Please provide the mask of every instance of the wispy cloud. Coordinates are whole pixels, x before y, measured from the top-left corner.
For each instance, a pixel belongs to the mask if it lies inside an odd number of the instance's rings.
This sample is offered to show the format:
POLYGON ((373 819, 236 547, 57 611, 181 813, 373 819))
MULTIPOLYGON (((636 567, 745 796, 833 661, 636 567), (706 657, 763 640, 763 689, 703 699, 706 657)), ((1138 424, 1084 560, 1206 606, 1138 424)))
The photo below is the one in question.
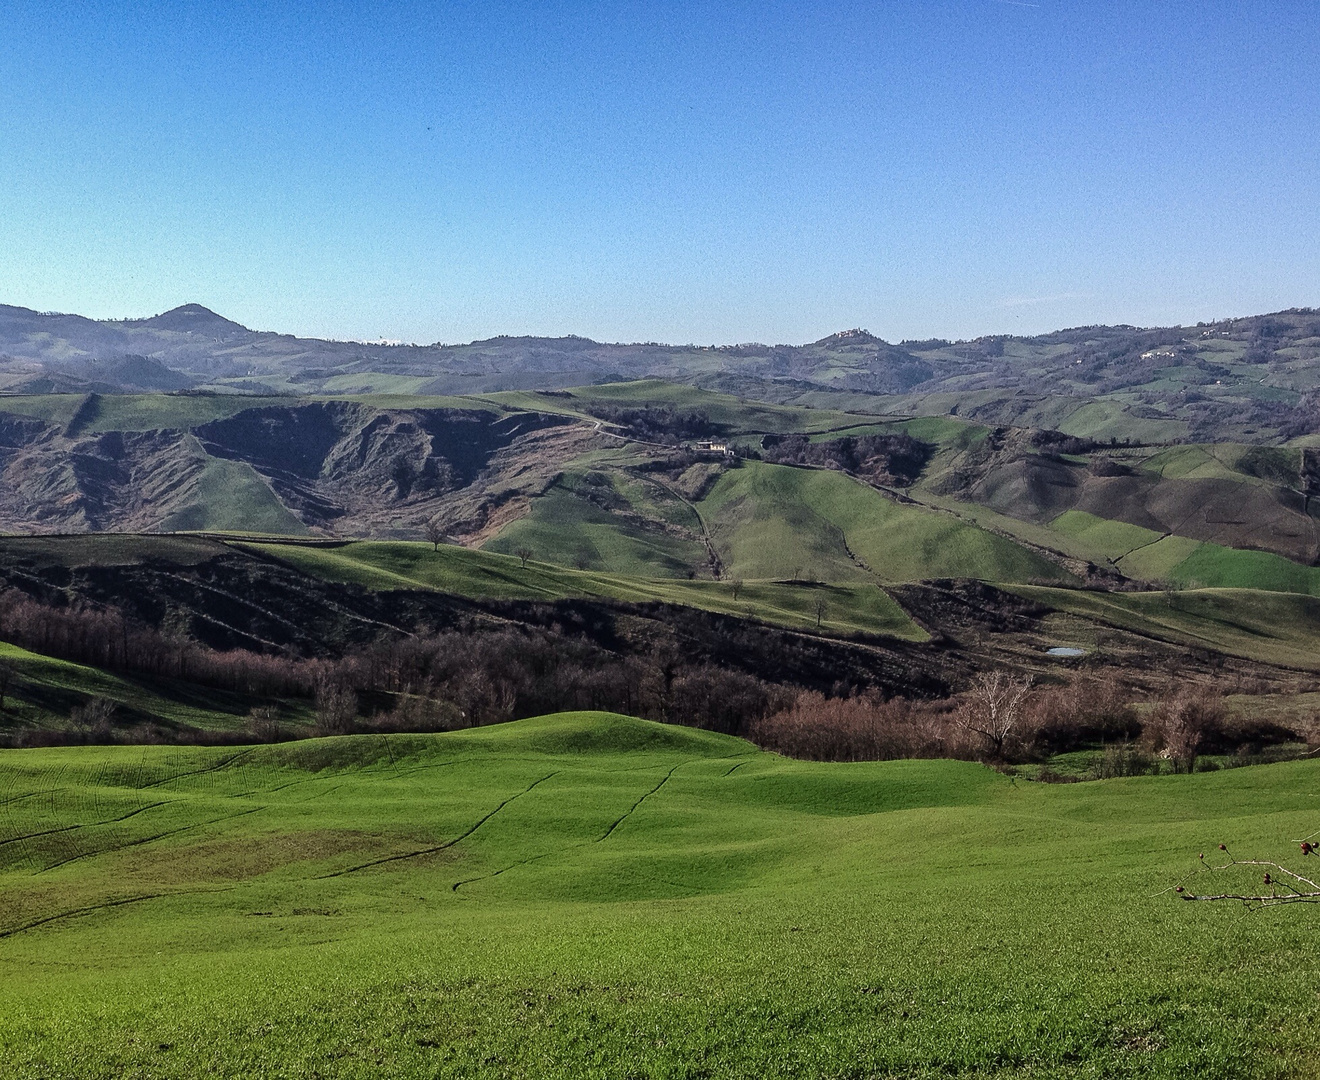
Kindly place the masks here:
POLYGON ((1026 2, 1026 0, 994 0, 994 2, 1014 6, 1032 8, 1039 8, 1041 4, 1026 2))

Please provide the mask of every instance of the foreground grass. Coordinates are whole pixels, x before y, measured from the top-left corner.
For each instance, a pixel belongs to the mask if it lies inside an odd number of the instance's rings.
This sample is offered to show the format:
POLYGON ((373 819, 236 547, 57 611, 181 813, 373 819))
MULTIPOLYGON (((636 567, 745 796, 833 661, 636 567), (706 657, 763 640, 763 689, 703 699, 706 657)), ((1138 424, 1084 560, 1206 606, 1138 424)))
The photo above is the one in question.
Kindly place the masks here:
POLYGON ((450 735, 349 738, 239 751, 122 748, 7 752, 0 756, 0 1059, 10 1076, 570 1077, 1316 1076, 1313 912, 1301 906, 1245 919, 1238 909, 1182 904, 1164 891, 1221 838, 1263 855, 1314 829, 1320 762, 1058 787, 1018 782, 957 761, 827 765, 786 761, 733 739, 598 714, 572 714, 450 735))

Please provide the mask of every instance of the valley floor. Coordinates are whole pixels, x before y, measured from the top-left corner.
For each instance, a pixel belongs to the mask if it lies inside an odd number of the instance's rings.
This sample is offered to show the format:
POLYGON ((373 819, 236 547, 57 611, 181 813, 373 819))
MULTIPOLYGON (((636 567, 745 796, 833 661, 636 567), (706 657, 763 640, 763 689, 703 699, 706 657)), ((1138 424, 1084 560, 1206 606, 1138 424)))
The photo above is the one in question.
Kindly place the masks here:
POLYGON ((1292 839, 1315 832, 1320 761, 1071 785, 1029 784, 965 762, 919 761, 831 765, 785 760, 733 738, 597 713, 567 714, 441 735, 360 736, 247 748, 106 747, 0 751, 0 1063, 12 1077, 948 1077, 1291 1077, 1320 1075, 1314 1032, 1320 971, 1314 961, 1314 909, 1304 904, 1246 915, 1240 907, 1183 903, 1172 892, 1221 841, 1240 855, 1287 857, 1292 839))

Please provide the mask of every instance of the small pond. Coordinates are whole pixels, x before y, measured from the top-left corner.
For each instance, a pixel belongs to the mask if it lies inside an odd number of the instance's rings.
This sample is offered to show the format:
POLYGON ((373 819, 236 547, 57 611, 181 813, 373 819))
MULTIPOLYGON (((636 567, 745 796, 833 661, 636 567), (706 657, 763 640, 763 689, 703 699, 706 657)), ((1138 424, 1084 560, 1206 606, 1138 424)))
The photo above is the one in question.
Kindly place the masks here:
POLYGON ((1086 650, 1076 647, 1056 646, 1048 649, 1046 653, 1048 656, 1069 658, 1074 657, 1080 657, 1086 655, 1086 650))

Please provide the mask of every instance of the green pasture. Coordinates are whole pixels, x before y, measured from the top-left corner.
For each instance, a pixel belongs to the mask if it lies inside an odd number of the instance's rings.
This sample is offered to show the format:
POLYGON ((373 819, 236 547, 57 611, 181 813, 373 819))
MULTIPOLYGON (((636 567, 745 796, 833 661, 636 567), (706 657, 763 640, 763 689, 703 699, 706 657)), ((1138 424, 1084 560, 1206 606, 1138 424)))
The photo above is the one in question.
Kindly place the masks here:
POLYGON ((1275 553, 1238 549, 1175 535, 1162 535, 1152 530, 1079 511, 1067 511, 1055 518, 1047 528, 1065 543, 1052 543, 1060 550, 1094 559, 1099 556, 1112 561, 1129 577, 1193 588, 1255 590, 1320 595, 1320 568, 1303 565, 1275 553))
POLYGON ((156 560, 182 565, 194 565, 224 552, 224 547, 214 539, 198 536, 114 533, 92 533, 54 536, 7 536, 0 540, 0 551, 6 559, 67 567, 130 565, 156 560))
POLYGON ((1104 518, 1083 511, 1069 510, 1054 518, 1048 526, 1049 530, 1073 541, 1106 559, 1116 561, 1161 539, 1162 534, 1136 525, 1104 518))
POLYGON ((1006 538, 965 523, 957 517, 914 504, 898 504, 867 485, 837 472, 750 462, 723 475, 699 506, 721 558, 730 572, 750 578, 791 576, 797 569, 823 580, 855 580, 874 575, 883 581, 898 582, 947 577, 969 577, 1003 581, 1068 580, 1070 576, 1053 563, 1006 538))
POLYGON ((208 457, 190 504, 166 516, 160 524, 161 531, 223 531, 227 530, 280 535, 304 535, 309 531, 303 522, 287 509, 253 467, 244 462, 208 457))
POLYGON ((429 544, 399 541, 359 541, 332 546, 303 546, 273 542, 239 543, 235 545, 272 555, 315 577, 383 590, 430 589, 471 598, 549 601, 578 598, 602 598, 637 603, 667 603, 759 620, 796 629, 817 629, 836 634, 881 634, 911 640, 925 640, 927 636, 888 594, 872 582, 857 580, 834 583, 750 580, 736 587, 732 580, 718 581, 636 577, 570 569, 532 559, 524 567, 518 557, 442 544, 437 552, 429 544))
MULTIPOLYGON (((688 577, 688 572, 710 574, 708 554, 703 544, 690 531, 682 533, 666 529, 659 521, 633 513, 625 515, 613 511, 634 507, 618 489, 611 475, 593 474, 601 479, 596 488, 602 492, 593 500, 581 482, 572 487, 562 480, 532 501, 529 513, 509 524, 484 549, 510 555, 524 549, 534 551, 538 558, 556 563, 622 574, 668 577, 688 577)), ((690 527, 699 535, 700 523, 690 509, 671 497, 690 527)), ((654 500, 647 499, 647 510, 654 508, 654 500)), ((634 496, 641 502, 644 493, 637 491, 634 496)))
POLYGON ((1116 562, 1125 574, 1138 579, 1169 582, 1193 588, 1233 588, 1320 595, 1320 568, 1305 566, 1273 553, 1230 548, 1177 536, 1167 536, 1140 547, 1116 562))
MULTIPOLYGON (((168 429, 186 430, 215 420, 225 419, 249 409, 273 406, 292 407, 312 401, 352 401, 383 409, 425 409, 454 408, 499 411, 502 407, 484 398, 411 394, 408 390, 414 380, 404 377, 371 377, 376 380, 384 379, 377 392, 322 393, 309 396, 282 395, 258 396, 239 394, 127 394, 100 395, 80 428, 82 433, 168 429)), ((84 402, 84 395, 52 395, 6 396, 0 403, 0 411, 38 418, 57 425, 67 425, 84 402)), ((356 388, 362 382, 352 375, 343 377, 356 388)))
POLYGON ((1255 1078, 1317 1075, 1314 910, 1302 904, 1245 918, 1239 907, 1181 903, 1170 889, 1179 881, 1198 887, 1197 854, 1226 841, 1239 856, 1286 857, 1291 838, 1315 831, 1320 763, 1310 761, 1210 773, 1054 786, 1014 780, 972 763, 925 761, 833 765, 788 761, 726 737, 601 714, 570 714, 445 735, 352 737, 245 749, 95 748, 0 752, 0 1058, 6 1078, 319 1077, 731 1077, 1255 1078))
POLYGON ((982 441, 989 433, 989 428, 952 417, 920 417, 863 423, 855 426, 819 432, 811 435, 811 442, 821 442, 847 437, 906 434, 913 438, 936 446, 964 450, 982 441))
POLYGON ((1243 446, 1226 445, 1190 445, 1169 447, 1147 457, 1141 464, 1143 471, 1155 473, 1164 479, 1227 479, 1243 483, 1247 478, 1233 467, 1233 463, 1242 455, 1243 446))
POLYGON ((1245 588, 1320 595, 1320 568, 1305 566, 1269 552, 1240 550, 1207 543, 1199 546, 1173 568, 1168 576, 1172 580, 1192 586, 1202 585, 1230 588, 1245 588))
MULTIPOLYGON (((154 394, 100 395, 80 429, 83 434, 120 430, 133 431, 164 429, 184 430, 216 420, 227 418, 247 409, 276 405, 287 406, 303 400, 285 396, 260 397, 234 394, 154 394)), ((45 395, 4 398, 2 405, 3 411, 36 417, 55 424, 67 425, 84 401, 83 395, 45 395)))
POLYGON ((349 401, 380 409, 461 409, 491 412, 504 412, 500 407, 480 397, 448 395, 426 395, 382 390, 378 392, 319 394, 304 400, 327 401, 349 401))

